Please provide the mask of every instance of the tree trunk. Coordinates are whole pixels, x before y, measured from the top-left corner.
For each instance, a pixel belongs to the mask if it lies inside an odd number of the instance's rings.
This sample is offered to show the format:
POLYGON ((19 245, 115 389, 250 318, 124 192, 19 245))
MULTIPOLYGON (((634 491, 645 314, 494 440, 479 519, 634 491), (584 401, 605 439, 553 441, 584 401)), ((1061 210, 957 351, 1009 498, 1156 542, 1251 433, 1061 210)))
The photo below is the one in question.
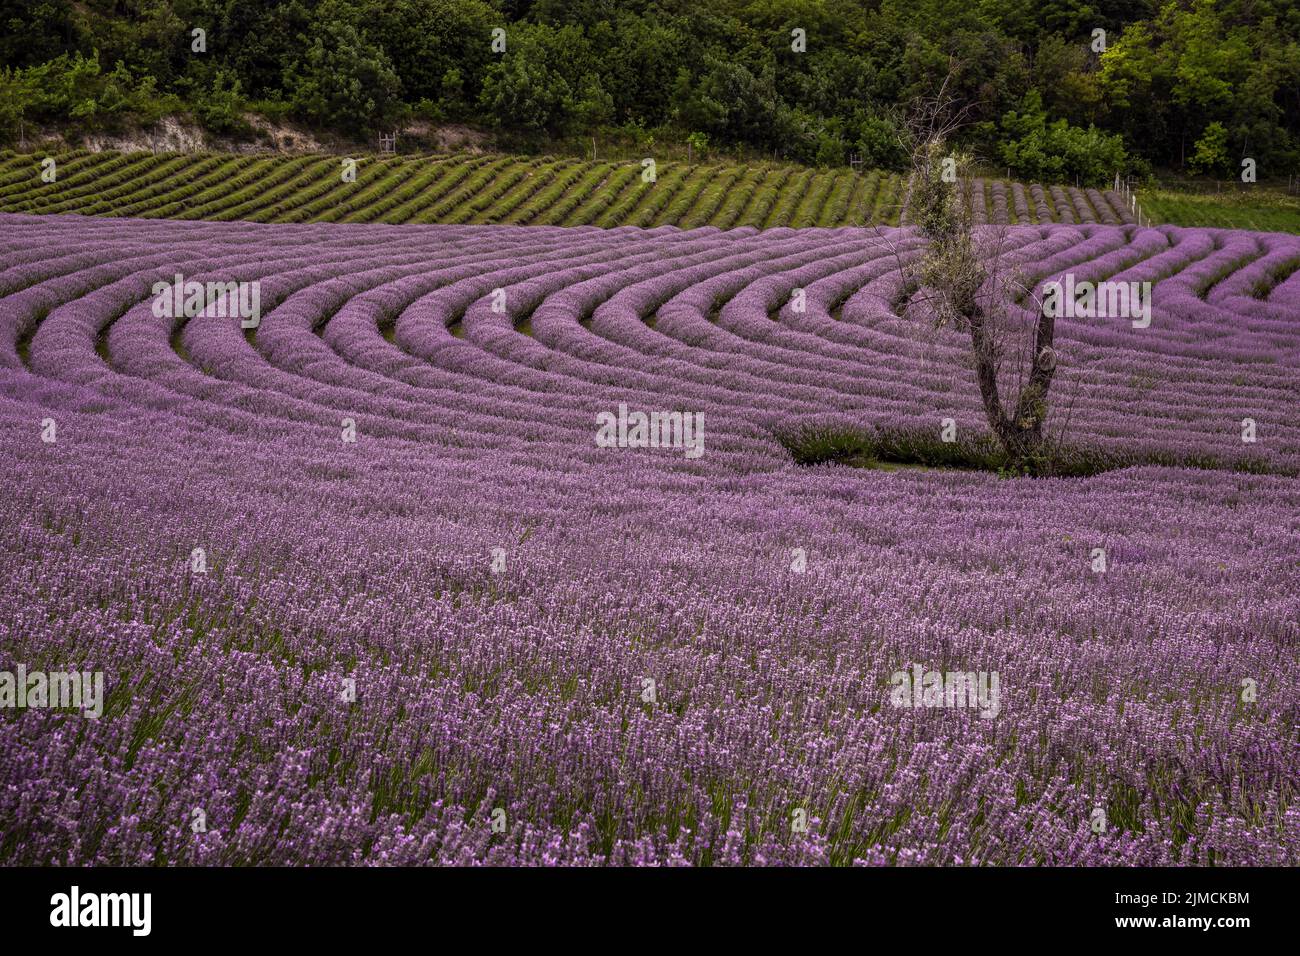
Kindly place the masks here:
POLYGON ((1045 438, 1043 428, 1047 412, 1046 397, 1049 392, 1055 368, 1055 355, 1053 348, 1055 318, 1048 314, 1040 314, 1035 332, 1034 357, 1028 380, 1018 396, 1014 414, 1008 415, 1001 398, 997 379, 998 363, 998 348, 981 310, 975 310, 970 318, 969 327, 975 359, 977 380, 985 413, 990 427, 1013 464, 1022 465, 1040 453, 1045 438))

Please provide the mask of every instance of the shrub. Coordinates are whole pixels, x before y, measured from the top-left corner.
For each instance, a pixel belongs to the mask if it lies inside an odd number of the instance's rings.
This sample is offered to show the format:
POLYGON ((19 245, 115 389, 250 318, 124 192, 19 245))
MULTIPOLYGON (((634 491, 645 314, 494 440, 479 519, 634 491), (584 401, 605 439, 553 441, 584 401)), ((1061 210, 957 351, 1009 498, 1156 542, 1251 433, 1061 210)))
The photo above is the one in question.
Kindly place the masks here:
POLYGON ((1087 446, 1058 444, 1046 448, 1039 454, 1015 463, 991 434, 983 433, 946 443, 937 430, 912 427, 869 428, 845 423, 817 423, 788 425, 776 431, 775 437, 790 453, 796 464, 807 466, 834 464, 871 468, 899 465, 989 471, 1005 478, 1028 477, 1085 477, 1120 468, 1139 466, 1166 466, 1260 474, 1292 474, 1294 470, 1247 456, 1227 460, 1206 454, 1182 455, 1162 450, 1121 454, 1087 446))
POLYGON ((245 106, 241 91, 240 81, 225 70, 220 70, 216 75, 211 86, 206 90, 198 92, 194 98, 194 113, 201 126, 212 132, 222 134, 248 132, 249 126, 242 116, 245 106))
POLYGON ((1092 126, 1085 129, 1069 125, 1064 119, 1049 123, 1037 91, 1032 91, 1025 97, 1021 111, 1009 111, 1001 120, 1005 140, 1000 150, 1002 161, 1020 176, 1045 182, 1072 182, 1077 179, 1083 185, 1104 186, 1117 171, 1125 171, 1131 165, 1121 135, 1108 135, 1092 126))

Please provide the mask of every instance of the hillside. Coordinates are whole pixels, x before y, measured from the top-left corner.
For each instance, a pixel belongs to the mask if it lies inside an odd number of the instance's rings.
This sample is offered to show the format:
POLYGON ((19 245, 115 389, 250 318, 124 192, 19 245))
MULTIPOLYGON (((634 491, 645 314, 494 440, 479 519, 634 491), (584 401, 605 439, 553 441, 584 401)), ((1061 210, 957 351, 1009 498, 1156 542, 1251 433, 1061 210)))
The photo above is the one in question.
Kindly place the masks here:
MULTIPOLYGON (((289 223, 324 222, 635 226, 795 227, 894 224, 906 219, 904 177, 884 171, 821 170, 781 164, 658 164, 656 182, 643 182, 640 164, 584 161, 569 158, 450 154, 358 158, 354 182, 343 181, 341 157, 332 155, 281 156, 73 151, 54 155, 56 180, 42 182, 42 155, 0 152, 0 212, 289 223)), ((1134 221, 1123 199, 1110 191, 976 179, 970 193, 978 221, 1001 223, 1117 223, 1134 221)))

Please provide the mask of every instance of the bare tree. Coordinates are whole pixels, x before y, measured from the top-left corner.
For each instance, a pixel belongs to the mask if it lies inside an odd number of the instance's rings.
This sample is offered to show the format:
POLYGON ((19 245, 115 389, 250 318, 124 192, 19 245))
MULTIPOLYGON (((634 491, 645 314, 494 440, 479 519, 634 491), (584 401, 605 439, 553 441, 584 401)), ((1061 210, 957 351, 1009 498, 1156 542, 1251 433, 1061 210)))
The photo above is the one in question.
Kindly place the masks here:
POLYGON ((905 205, 907 217, 927 242, 916 268, 903 267, 904 280, 918 291, 914 302, 930 305, 937 322, 969 334, 974 369, 987 422, 1013 467, 1036 471, 1046 465, 1048 396, 1056 367, 1054 316, 1039 307, 1028 326, 1016 309, 1026 299, 1040 306, 1033 289, 1005 263, 1006 229, 976 230, 970 206, 959 187, 969 179, 970 157, 950 149, 953 135, 964 123, 965 110, 956 108, 950 89, 955 63, 935 96, 914 101, 902 124, 903 143, 910 156, 911 173, 905 205))

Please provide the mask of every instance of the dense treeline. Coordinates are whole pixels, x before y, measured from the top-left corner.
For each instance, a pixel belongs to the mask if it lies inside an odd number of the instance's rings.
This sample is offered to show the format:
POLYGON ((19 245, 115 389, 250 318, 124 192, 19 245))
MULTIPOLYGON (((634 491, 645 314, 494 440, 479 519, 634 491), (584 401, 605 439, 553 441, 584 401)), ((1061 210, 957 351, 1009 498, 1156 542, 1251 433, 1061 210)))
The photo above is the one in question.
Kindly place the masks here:
POLYGON ((981 160, 1033 180, 1098 183, 1120 169, 1140 173, 1153 166, 1229 176, 1251 157, 1263 178, 1285 176, 1300 164, 1300 6, 1288 0, 728 0, 299 0, 256 2, 219 0, 3 0, 0 17, 0 137, 12 143, 30 123, 94 130, 187 110, 214 133, 240 133, 248 110, 359 136, 414 118, 482 124, 541 140, 617 129, 642 141, 690 139, 694 146, 746 146, 810 164, 841 165, 854 153, 867 165, 898 169, 903 161, 897 136, 898 111, 914 97, 932 92, 955 65, 951 89, 968 109, 963 138, 981 160))

